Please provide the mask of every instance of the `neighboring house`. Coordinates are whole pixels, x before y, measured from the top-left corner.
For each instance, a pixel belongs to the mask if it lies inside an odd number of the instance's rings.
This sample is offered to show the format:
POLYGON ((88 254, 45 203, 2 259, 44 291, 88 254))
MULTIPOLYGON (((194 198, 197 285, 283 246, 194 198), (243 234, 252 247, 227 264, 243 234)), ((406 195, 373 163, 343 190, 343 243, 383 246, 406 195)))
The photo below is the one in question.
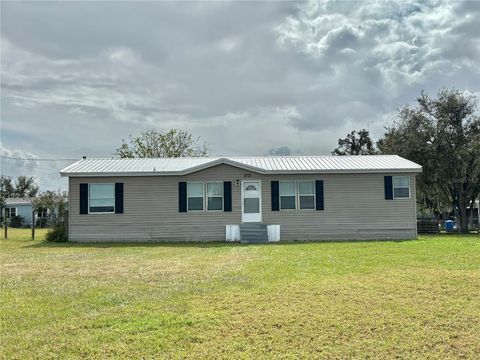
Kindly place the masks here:
MULTIPOLYGON (((2 218, 2 222, 5 215, 8 220, 15 216, 22 216, 24 219, 24 224, 28 226, 32 225, 33 213, 32 215, 33 207, 32 198, 5 198, 5 205, 2 210, 1 220, 2 218)), ((39 208, 35 213, 35 221, 41 218, 45 218, 49 217, 50 213, 49 209, 43 208, 39 208)), ((55 209, 55 215, 57 212, 55 209)))
POLYGON ((31 198, 5 198, 5 205, 2 211, 2 220, 5 215, 7 220, 8 220, 15 216, 22 216, 24 219, 26 225, 32 225, 32 202, 31 198))
POLYGON ((60 175, 69 177, 69 241, 223 241, 300 240, 409 239, 416 238, 415 174, 421 172, 421 166, 398 156, 322 156, 187 158, 101 159, 83 159, 63 169, 60 175))

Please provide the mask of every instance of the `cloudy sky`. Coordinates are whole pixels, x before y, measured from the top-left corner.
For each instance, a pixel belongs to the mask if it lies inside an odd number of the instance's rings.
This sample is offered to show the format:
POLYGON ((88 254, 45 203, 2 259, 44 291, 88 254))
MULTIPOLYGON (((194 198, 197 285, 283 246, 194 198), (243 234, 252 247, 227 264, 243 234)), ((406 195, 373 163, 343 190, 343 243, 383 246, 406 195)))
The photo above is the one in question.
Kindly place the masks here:
POLYGON ((4 157, 49 158, 110 157, 124 138, 148 128, 167 129, 175 127, 188 130, 210 143, 212 155, 263 155, 273 148, 288 147, 292 153, 327 154, 335 147, 337 139, 353 129, 368 128, 377 140, 400 106, 414 102, 422 88, 434 96, 441 86, 453 86, 480 96, 480 2, 292 2, 235 2, 170 3, 86 2, 65 3, 47 2, 3 2, 1 6, 1 135, 2 175, 35 175, 42 189, 65 187, 65 181, 59 178, 58 170, 69 162, 11 160, 4 157))

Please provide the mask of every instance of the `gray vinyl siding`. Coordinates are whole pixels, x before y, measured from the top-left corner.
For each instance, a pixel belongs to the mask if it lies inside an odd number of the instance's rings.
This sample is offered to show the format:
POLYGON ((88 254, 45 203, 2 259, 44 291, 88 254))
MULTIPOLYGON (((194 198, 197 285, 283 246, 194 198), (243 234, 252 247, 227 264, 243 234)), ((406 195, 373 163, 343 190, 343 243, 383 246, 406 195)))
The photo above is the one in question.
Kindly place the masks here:
POLYGON ((384 176, 393 174, 357 174, 261 175, 227 165, 218 165, 208 169, 184 176, 104 177, 69 177, 70 212, 70 241, 225 241, 225 225, 241 224, 241 186, 236 186, 236 180, 262 180, 262 223, 267 224, 281 224, 281 240, 332 240, 377 239, 407 239, 416 237, 415 198, 414 174, 408 174, 411 178, 411 197, 407 199, 384 200, 384 176), (208 211, 179 213, 178 208, 178 185, 179 181, 232 181, 232 212, 208 211), (304 180, 324 180, 325 211, 307 210, 283 210, 276 212, 271 211, 270 180, 304 180), (124 182, 124 214, 99 214, 79 215, 79 184, 93 182, 124 182))

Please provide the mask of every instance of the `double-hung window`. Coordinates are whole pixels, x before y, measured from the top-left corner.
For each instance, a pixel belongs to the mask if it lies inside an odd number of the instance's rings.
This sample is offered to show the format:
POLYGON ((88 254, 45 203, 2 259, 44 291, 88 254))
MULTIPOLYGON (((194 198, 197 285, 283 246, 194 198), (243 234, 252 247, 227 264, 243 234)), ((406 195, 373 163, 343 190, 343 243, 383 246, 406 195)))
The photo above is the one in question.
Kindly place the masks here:
POLYGON ((410 196, 410 177, 408 176, 393 176, 393 194, 394 198, 409 198, 410 196))
POLYGON ((16 216, 16 208, 6 208, 6 218, 9 219, 16 216))
POLYGON ((207 210, 216 210, 220 211, 223 210, 223 183, 221 182, 207 182, 206 187, 207 185, 207 210))
POLYGON ((279 183, 280 203, 280 209, 284 210, 289 209, 296 209, 296 185, 295 181, 282 181, 279 183))
POLYGON ((188 211, 203 211, 204 207, 204 186, 203 182, 187 182, 187 207, 188 211))
POLYGON ((299 205, 300 209, 315 209, 315 185, 314 181, 299 181, 298 184, 299 201, 299 205))
POLYGON ((115 213, 115 193, 114 184, 89 183, 89 213, 115 213))

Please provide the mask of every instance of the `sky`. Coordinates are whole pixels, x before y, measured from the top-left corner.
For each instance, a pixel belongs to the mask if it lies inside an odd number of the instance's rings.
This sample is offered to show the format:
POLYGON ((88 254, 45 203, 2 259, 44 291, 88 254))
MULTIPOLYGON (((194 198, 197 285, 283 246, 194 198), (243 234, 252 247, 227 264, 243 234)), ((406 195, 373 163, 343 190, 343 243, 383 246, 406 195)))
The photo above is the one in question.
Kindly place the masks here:
POLYGON ((376 141, 383 135, 385 126, 392 124, 400 106, 414 104, 422 89, 434 97, 442 86, 453 87, 480 97, 480 2, 408 1, 356 2, 340 1, 302 2, 15 2, 1 1, 1 71, 1 174, 10 176, 25 175, 35 176, 41 190, 66 188, 66 180, 59 177, 58 171, 73 161, 15 160, 4 157, 35 159, 78 159, 82 157, 111 157, 124 139, 148 129, 183 128, 209 143, 212 155, 264 155, 270 153, 328 155, 336 146, 338 139, 354 129, 367 128, 376 141))

